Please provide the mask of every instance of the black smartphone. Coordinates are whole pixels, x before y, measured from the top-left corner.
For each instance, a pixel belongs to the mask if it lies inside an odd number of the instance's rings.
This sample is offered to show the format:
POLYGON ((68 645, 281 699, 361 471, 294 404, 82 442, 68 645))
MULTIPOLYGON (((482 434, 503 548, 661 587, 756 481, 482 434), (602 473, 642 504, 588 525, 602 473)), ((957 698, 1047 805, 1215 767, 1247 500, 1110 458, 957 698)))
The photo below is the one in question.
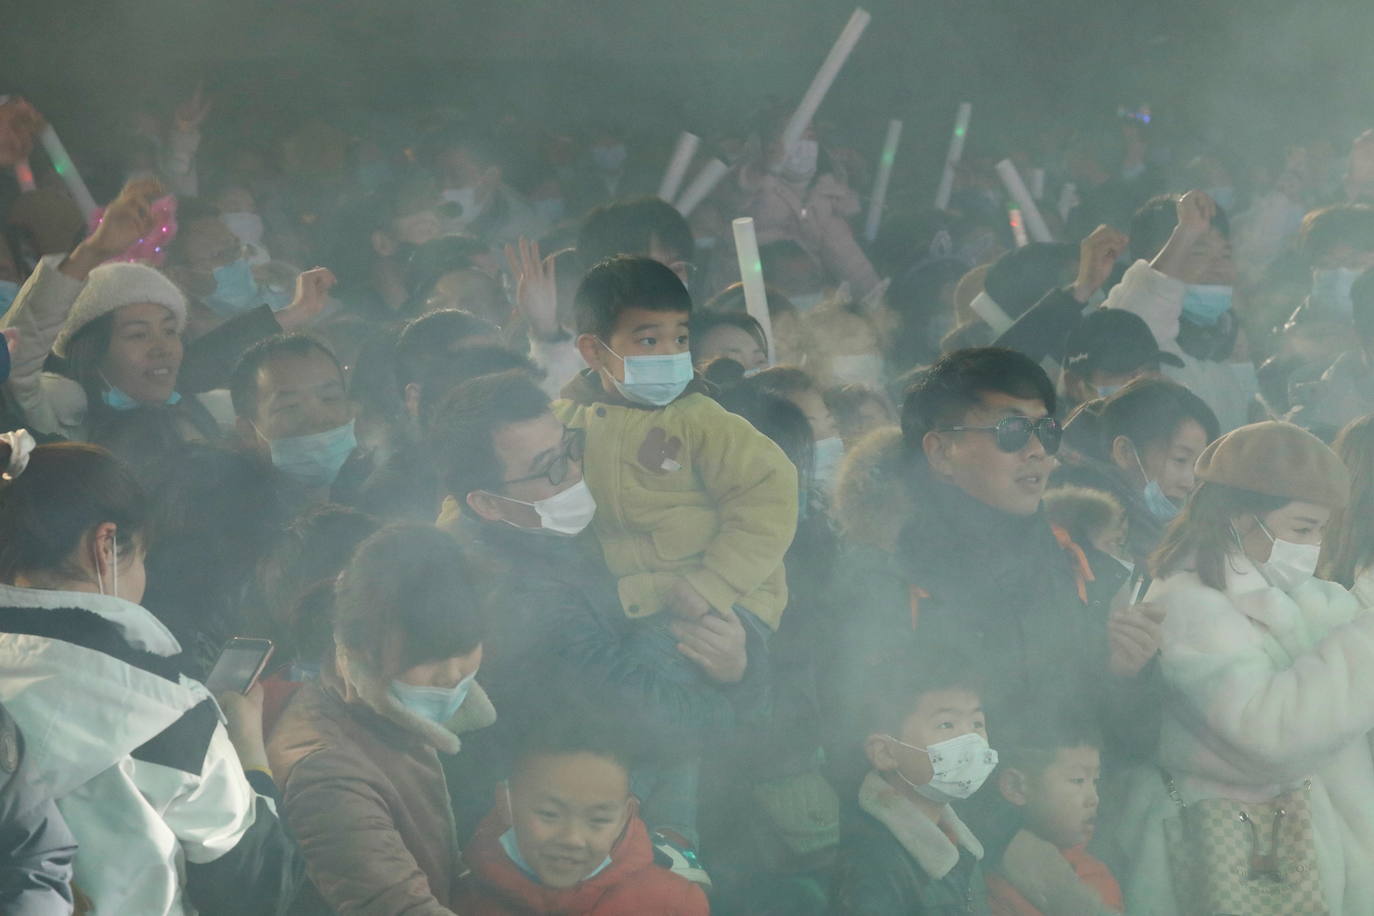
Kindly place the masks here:
POLYGON ((247 693, 255 683, 265 668, 274 650, 273 641, 264 638, 234 637, 227 642, 205 682, 211 693, 220 693, 228 691, 247 693))

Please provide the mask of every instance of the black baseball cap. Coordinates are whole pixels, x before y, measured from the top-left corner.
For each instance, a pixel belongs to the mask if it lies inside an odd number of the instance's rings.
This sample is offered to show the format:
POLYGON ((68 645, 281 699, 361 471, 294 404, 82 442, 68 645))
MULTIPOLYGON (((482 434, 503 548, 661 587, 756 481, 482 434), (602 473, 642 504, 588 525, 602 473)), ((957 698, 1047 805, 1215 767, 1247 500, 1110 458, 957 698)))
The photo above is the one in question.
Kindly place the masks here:
POLYGON ((1066 343, 1064 369, 1085 377, 1095 370, 1115 375, 1131 373, 1145 366, 1156 364, 1181 367, 1185 364, 1177 355, 1161 350, 1145 321, 1134 313, 1120 309, 1100 308, 1086 315, 1069 334, 1066 343))

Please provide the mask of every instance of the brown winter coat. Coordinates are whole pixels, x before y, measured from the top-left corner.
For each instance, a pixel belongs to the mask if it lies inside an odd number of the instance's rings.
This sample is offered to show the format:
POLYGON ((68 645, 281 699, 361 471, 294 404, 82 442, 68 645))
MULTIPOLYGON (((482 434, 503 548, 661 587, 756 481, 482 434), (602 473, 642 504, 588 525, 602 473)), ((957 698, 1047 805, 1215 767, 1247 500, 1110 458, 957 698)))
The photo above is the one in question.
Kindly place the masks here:
POLYGON ((458 732, 484 727, 496 719, 486 695, 476 683, 448 728, 439 727, 408 712, 390 696, 386 681, 364 661, 340 648, 338 661, 294 695, 271 736, 268 749, 272 770, 282 792, 285 816, 304 853, 308 873, 325 902, 338 913, 371 916, 451 916, 463 873, 448 791, 438 754, 459 751, 458 732))

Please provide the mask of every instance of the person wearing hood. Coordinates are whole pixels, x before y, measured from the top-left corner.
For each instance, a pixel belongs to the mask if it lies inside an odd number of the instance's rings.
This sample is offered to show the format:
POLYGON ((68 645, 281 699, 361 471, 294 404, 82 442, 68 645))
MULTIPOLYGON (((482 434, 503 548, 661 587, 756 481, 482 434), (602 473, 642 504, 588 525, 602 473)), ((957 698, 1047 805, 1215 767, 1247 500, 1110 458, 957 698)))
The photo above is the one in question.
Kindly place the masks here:
POLYGON ((274 790, 262 737, 260 688, 212 697, 205 685, 177 673, 176 657, 182 648, 168 629, 140 604, 145 590, 149 500, 127 469, 102 448, 82 443, 61 443, 36 447, 26 461, 11 462, 0 488, 0 701, 25 734, 27 762, 46 785, 80 847, 73 878, 96 912, 176 915, 202 913, 282 914, 292 904, 298 882, 299 855, 273 810, 274 790))
POLYGON ((1314 577, 1329 517, 1350 499, 1350 477, 1338 457, 1319 439, 1291 424, 1271 421, 1238 428, 1211 445, 1196 463, 1201 484, 1152 559, 1153 584, 1145 597, 1164 612, 1159 668, 1167 685, 1158 755, 1131 773, 1116 837, 1131 865, 1122 879, 1127 911, 1163 914, 1222 911, 1258 891, 1273 912, 1374 913, 1374 878, 1367 865, 1374 853, 1374 760, 1369 739, 1374 726, 1374 617, 1341 586, 1314 577), (1225 864, 1236 849, 1251 868, 1234 869, 1225 864), (1269 856, 1250 845, 1258 836, 1275 843, 1269 856))
POLYGON ((838 280, 847 281, 853 294, 860 299, 879 283, 879 276, 855 238, 850 220, 861 212, 859 198, 846 181, 844 169, 824 151, 815 129, 809 125, 790 150, 783 148, 781 135, 786 119, 779 117, 771 118, 753 160, 745 163, 738 172, 738 183, 745 199, 739 213, 753 217, 760 246, 786 239, 798 243, 838 280))
POLYGON ((1185 365, 1165 368, 1165 375, 1191 389, 1214 410, 1225 432, 1246 423, 1259 389, 1255 364, 1250 360, 1232 300, 1235 272, 1226 213, 1201 190, 1155 198, 1142 207, 1131 220, 1130 254, 1134 261, 1108 296, 1104 306, 1132 311, 1145 320, 1161 349, 1175 354, 1185 365))
POLYGON ((18 332, 8 389, 34 432, 74 440, 89 440, 92 429, 135 407, 172 407, 187 438, 217 440, 228 421, 222 398, 204 394, 226 383, 232 362, 245 346, 284 327, 301 325, 318 314, 333 276, 321 268, 301 275, 292 304, 263 326, 256 317, 230 322, 188 344, 182 339, 187 325, 187 297, 160 271, 141 263, 105 262, 120 256, 152 229, 151 201, 161 193, 156 183, 129 184, 108 209, 101 224, 69 254, 46 256, 26 282, 0 326, 18 332), (63 374, 43 371, 50 351, 66 362, 63 374))
POLYGON ((277 723, 268 748, 288 824, 301 845, 308 874, 324 903, 334 911, 445 916, 459 912, 460 880, 466 872, 459 850, 452 803, 439 756, 461 751, 460 733, 493 724, 497 715, 476 677, 482 660, 485 625, 473 579, 452 536, 430 526, 408 525, 384 529, 362 542, 334 588, 334 650, 316 679, 305 684, 292 698, 277 723))

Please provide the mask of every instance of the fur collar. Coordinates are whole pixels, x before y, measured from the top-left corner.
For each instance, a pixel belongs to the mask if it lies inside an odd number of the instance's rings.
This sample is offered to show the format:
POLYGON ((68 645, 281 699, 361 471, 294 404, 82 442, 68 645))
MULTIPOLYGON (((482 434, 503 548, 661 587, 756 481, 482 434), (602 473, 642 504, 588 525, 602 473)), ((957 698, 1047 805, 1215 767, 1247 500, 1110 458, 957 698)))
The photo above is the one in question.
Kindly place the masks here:
POLYGON ((481 685, 475 681, 462 705, 452 719, 442 726, 414 714, 399 703, 390 693, 389 680, 381 676, 368 660, 336 643, 335 671, 323 673, 327 681, 332 674, 340 680, 336 686, 346 703, 357 703, 365 706, 421 741, 445 754, 457 754, 461 748, 460 734, 489 726, 496 721, 496 711, 481 685))
POLYGON ((926 873, 936 880, 944 878, 958 863, 960 856, 959 849, 951 842, 946 829, 958 840, 958 844, 980 861, 984 854, 982 845, 948 805, 944 806, 939 824, 933 822, 876 771, 869 771, 862 784, 859 799, 861 809, 883 824, 926 873))
POLYGON ((18 587, 0 584, 0 606, 49 610, 76 609, 87 611, 113 624, 132 648, 168 658, 181 652, 181 646, 167 627, 145 608, 121 598, 94 593, 18 587))

